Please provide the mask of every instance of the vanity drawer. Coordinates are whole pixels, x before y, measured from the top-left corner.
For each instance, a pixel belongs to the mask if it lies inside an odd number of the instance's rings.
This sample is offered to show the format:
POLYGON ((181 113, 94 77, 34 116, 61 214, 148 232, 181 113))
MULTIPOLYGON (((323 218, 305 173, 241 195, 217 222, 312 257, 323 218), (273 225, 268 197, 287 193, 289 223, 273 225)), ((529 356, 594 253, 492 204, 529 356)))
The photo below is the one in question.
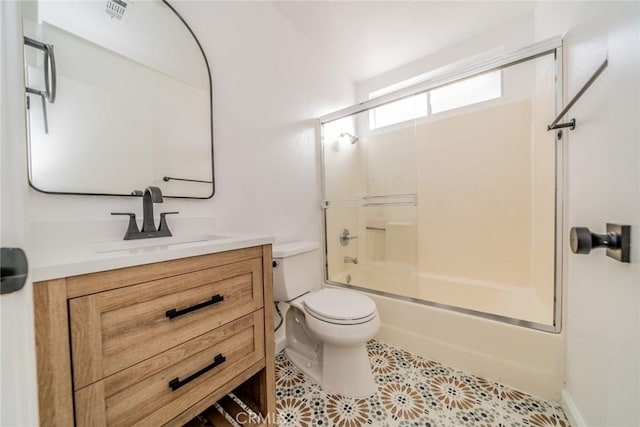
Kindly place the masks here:
POLYGON ((75 392, 76 422, 78 426, 108 426, 162 425, 229 382, 237 375, 264 359, 264 310, 259 310, 212 331, 208 332, 75 392))
POLYGON ((69 300, 72 357, 74 370, 74 389, 77 390, 169 349, 262 307, 263 303, 263 265, 261 257, 108 291, 69 300))

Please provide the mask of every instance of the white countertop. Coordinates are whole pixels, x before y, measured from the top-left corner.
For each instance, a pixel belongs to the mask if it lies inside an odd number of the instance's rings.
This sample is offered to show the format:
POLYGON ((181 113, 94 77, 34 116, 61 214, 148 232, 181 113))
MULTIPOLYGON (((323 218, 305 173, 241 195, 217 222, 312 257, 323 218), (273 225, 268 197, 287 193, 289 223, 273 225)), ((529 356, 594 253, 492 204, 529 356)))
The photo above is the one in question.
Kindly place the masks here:
POLYGON ((31 281, 35 282, 109 270, 164 261, 232 250, 273 243, 275 239, 271 236, 251 235, 223 232, 189 236, 180 236, 100 243, 37 246, 32 249, 30 256, 30 265, 31 281))

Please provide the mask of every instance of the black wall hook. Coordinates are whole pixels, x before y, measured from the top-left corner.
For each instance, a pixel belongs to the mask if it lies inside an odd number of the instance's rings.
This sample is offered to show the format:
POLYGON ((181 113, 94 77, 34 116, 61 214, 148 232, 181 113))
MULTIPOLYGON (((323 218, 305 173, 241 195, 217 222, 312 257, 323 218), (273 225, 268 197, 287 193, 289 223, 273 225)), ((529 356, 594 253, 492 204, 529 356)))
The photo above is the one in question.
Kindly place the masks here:
POLYGON ((621 262, 630 263, 630 242, 631 226, 627 225, 608 224, 606 234, 599 234, 593 233, 586 227, 573 227, 570 231, 570 244, 572 252, 576 254, 589 254, 592 249, 597 248, 607 248, 606 255, 621 262))

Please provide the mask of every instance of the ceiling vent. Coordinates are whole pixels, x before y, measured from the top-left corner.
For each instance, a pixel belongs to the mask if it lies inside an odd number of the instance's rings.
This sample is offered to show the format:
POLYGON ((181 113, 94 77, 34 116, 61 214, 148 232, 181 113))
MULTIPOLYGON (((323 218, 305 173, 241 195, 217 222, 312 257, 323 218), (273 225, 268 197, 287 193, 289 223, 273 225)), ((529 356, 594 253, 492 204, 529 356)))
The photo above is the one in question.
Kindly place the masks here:
POLYGON ((126 1, 122 0, 107 0, 105 7, 105 12, 113 18, 120 20, 124 17, 128 5, 126 1))

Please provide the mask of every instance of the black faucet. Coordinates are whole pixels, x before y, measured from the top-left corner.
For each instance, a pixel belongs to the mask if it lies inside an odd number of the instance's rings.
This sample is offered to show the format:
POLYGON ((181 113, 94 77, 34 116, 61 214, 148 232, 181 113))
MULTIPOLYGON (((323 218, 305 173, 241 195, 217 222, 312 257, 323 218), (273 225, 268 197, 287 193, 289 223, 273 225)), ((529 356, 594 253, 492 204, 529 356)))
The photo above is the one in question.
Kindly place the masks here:
POLYGON ((157 230, 155 226, 153 210, 153 203, 163 203, 163 198, 162 193, 159 187, 153 186, 149 186, 144 190, 143 197, 143 223, 142 227, 141 232, 156 232, 157 230))
POLYGON ((155 186, 148 186, 142 195, 143 199, 143 220, 142 229, 139 231, 134 213, 110 213, 113 215, 128 215, 130 219, 127 232, 124 237, 125 240, 159 237, 167 237, 172 236, 166 221, 166 215, 173 214, 177 214, 180 212, 164 212, 160 214, 160 223, 158 229, 156 229, 154 220, 153 207, 153 203, 163 203, 163 197, 160 188, 155 186))

